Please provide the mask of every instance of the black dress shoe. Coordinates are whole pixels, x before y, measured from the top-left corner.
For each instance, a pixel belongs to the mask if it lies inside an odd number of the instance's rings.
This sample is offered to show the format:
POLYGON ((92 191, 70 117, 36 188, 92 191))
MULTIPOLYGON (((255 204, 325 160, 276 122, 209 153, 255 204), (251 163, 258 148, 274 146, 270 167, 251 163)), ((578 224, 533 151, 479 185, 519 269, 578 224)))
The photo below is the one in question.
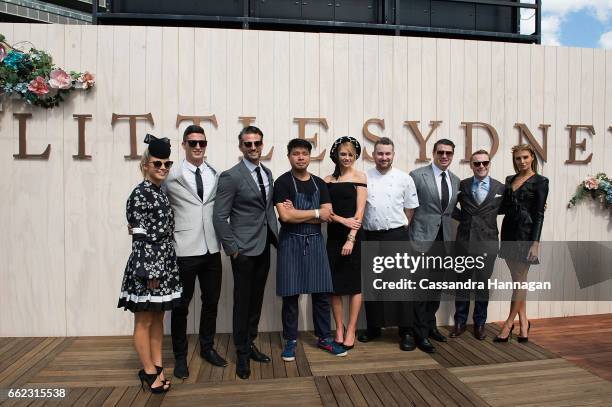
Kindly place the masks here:
POLYGON ((449 336, 452 338, 456 338, 463 334, 464 333, 466 329, 466 324, 456 323, 452 331, 449 336))
POLYGON ((268 363, 271 361, 270 357, 259 351, 257 347, 253 344, 252 344, 250 348, 250 358, 255 361, 263 363, 268 363))
POLYGON ((246 355, 239 355, 237 356, 236 367, 236 375, 240 378, 244 380, 248 379, 250 375, 251 371, 250 370, 250 359, 248 354, 246 355))
POLYGON ((442 334, 439 332, 437 328, 432 328, 434 329, 431 329, 429 334, 429 338, 433 339, 438 342, 447 342, 447 338, 442 334))
POLYGON ((219 367, 224 367, 228 365, 227 361, 220 356, 214 348, 210 348, 212 349, 208 349, 201 352, 201 357, 203 358, 213 365, 219 367))
POLYGON ((412 351, 416 348, 416 344, 413 337, 409 334, 405 334, 400 341, 400 349, 403 351, 412 351))
POLYGON ((435 353, 435 349, 434 345, 430 342, 428 338, 424 338, 422 339, 417 339, 416 344, 419 349, 424 352, 429 353, 435 353))
POLYGON ((474 337, 479 340, 483 340, 486 338, 485 327, 484 325, 474 325, 474 337))
POLYGON ((178 358, 180 359, 176 359, 173 373, 176 378, 183 379, 189 377, 189 372, 187 363, 185 358, 178 358))
POLYGON ((357 340, 361 342, 366 343, 378 338, 382 335, 380 330, 373 330, 367 329, 363 331, 358 335, 357 340))

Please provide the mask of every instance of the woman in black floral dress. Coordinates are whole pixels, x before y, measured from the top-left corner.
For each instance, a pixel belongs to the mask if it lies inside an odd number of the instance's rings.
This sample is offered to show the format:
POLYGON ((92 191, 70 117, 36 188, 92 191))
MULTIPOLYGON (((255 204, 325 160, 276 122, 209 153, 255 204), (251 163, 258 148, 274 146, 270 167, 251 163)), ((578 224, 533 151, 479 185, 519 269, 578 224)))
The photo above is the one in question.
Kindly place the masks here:
POLYGON ((164 392, 170 389, 170 383, 164 379, 162 363, 163 318, 165 310, 170 310, 180 302, 182 290, 179 278, 173 241, 174 221, 173 213, 167 196, 161 188, 161 184, 166 177, 172 164, 168 159, 170 155, 170 144, 168 139, 157 139, 147 134, 145 141, 149 145, 142 158, 140 167, 145 179, 132 192, 126 204, 126 216, 132 232, 132 251, 125 269, 118 307, 132 311, 135 317, 134 334, 134 344, 144 368, 138 373, 142 384, 147 383, 152 392, 164 392))

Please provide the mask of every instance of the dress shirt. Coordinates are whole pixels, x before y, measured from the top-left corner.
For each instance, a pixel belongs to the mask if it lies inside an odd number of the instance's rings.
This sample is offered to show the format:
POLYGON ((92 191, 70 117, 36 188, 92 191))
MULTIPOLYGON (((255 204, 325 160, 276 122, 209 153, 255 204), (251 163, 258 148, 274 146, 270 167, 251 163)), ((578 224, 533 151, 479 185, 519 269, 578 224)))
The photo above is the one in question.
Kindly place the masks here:
POLYGON ((393 229, 408 225, 408 220, 404 211, 405 208, 415 208, 419 206, 417 191, 412 177, 406 173, 398 169, 392 168, 385 174, 381 174, 375 167, 367 171, 368 184, 367 191, 367 198, 363 226, 365 230, 372 231, 393 229))
POLYGON ((267 200, 269 197, 269 180, 266 172, 260 165, 258 166, 249 161, 250 160, 242 159, 247 168, 250 172, 253 179, 254 179, 255 183, 259 189, 259 183, 255 169, 259 167, 260 171, 263 181, 266 193, 267 200))
POLYGON ((478 178, 474 176, 473 178, 472 185, 471 189, 472 195, 475 201, 478 202, 477 193, 479 186, 480 185, 480 190, 481 189, 485 192, 483 198, 483 202, 490 189, 490 177, 486 176, 483 180, 479 180, 478 178), (480 183, 482 182, 482 186, 480 183))
POLYGON ((198 167, 183 159, 182 166, 182 174, 192 191, 197 195, 197 187, 195 177, 196 169, 200 168, 200 177, 202 178, 204 191, 203 192, 203 202, 206 202, 210 195, 214 186, 215 180, 215 175, 210 167, 204 162, 198 167))
POLYGON ((448 169, 445 171, 443 171, 439 168, 433 163, 431 164, 433 171, 434 175, 434 179, 435 179, 439 197, 440 201, 442 198, 442 193, 441 189, 442 175, 441 177, 442 172, 446 172, 446 181, 448 186, 449 194, 449 199, 451 199, 453 195, 453 192, 452 185, 448 169))

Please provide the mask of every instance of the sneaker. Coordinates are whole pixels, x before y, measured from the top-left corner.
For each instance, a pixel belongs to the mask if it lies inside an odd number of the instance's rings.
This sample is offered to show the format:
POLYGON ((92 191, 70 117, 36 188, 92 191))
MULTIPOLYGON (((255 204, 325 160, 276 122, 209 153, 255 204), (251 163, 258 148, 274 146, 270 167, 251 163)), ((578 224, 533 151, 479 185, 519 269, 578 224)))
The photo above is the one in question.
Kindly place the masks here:
POLYGON ((288 340, 285 345, 283 352, 281 354, 283 360, 286 361, 294 361, 295 359, 296 348, 297 342, 296 340, 288 340))
POLYGON ((336 343, 330 338, 325 339, 319 339, 317 346, 321 349, 326 351, 336 356, 346 356, 347 352, 342 345, 336 343))

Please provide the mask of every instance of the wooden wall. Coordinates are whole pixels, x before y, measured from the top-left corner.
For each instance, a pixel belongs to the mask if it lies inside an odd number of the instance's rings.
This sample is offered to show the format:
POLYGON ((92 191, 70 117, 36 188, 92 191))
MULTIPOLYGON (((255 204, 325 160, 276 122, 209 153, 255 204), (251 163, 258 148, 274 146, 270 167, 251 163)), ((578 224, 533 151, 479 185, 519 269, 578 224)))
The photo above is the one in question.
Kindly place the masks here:
MULTIPOLYGON (((241 127, 238 116, 256 116, 255 124, 265 132, 265 152, 274 147, 273 159, 268 163, 277 177, 288 169, 284 146, 299 133, 294 117, 325 117, 330 128, 309 124, 307 134, 319 133, 319 143, 313 154, 328 148, 325 160, 311 164, 311 171, 322 176, 332 172, 332 163, 327 157, 330 145, 338 136, 351 135, 363 140, 362 125, 369 118, 384 118, 386 128, 370 127, 375 134, 388 136, 396 140, 396 167, 412 171, 418 154, 416 139, 402 122, 415 119, 426 136, 430 120, 443 121, 427 146, 429 153, 433 140, 446 137, 456 141, 458 153, 451 169, 462 178, 471 174, 468 166, 459 162, 466 144, 462 121, 484 121, 494 126, 500 134, 500 151, 493 161, 492 175, 501 180, 513 172, 509 150, 519 139, 514 123, 525 122, 541 143, 540 123, 550 124, 547 162, 541 171, 552 180, 542 240, 610 240, 611 232, 609 214, 588 203, 570 210, 565 207, 577 184, 588 174, 612 170, 612 135, 606 130, 612 123, 612 51, 428 38, 163 27, 136 27, 0 24, 0 31, 10 43, 27 41, 51 53, 57 65, 67 70, 88 70, 96 74, 96 88, 89 94, 75 92, 63 106, 49 110, 28 107, 18 100, 4 100, 0 121, 0 149, 3 159, 3 176, 0 181, 0 282, 0 336, 113 335, 131 333, 132 315, 115 308, 130 245, 124 211, 127 196, 140 177, 136 162, 124 160, 129 151, 128 121, 121 121, 111 126, 111 114, 153 114, 154 124, 138 123, 139 143, 146 132, 172 138, 174 160, 183 158, 178 137, 189 123, 183 122, 177 130, 176 115, 216 115, 218 128, 206 123, 209 162, 220 171, 230 167, 238 160, 237 135, 241 127), (594 124, 596 136, 581 134, 594 158, 589 165, 566 165, 569 142, 567 124, 594 124), (16 112, 33 112, 27 128, 29 153, 40 153, 51 143, 50 160, 14 160, 19 145, 16 112), (92 161, 77 161, 77 126, 72 114, 93 114, 86 126, 87 153, 93 156, 92 161)), ((612 302, 530 302, 529 315, 542 317, 612 312, 612 302)), ((275 296, 274 267, 268 281, 260 330, 280 330, 280 300, 275 296)), ((232 282, 230 264, 224 257, 224 278, 218 321, 219 332, 231 331, 232 282)), ((490 320, 504 319, 509 304, 495 301, 489 308, 490 320)), ((487 133, 475 129, 474 147, 490 148, 487 133)), ((194 330, 199 317, 197 291, 190 315, 190 330, 194 330)), ((303 300, 301 329, 311 327, 307 304, 303 300)), ((453 305, 442 305, 439 321, 447 323, 453 305)), ((575 290, 575 281, 568 277, 564 289, 575 290)), ((607 292, 609 284, 589 289, 607 292)), ((555 267, 563 269, 562 259, 554 258, 555 267)), ((365 169, 373 165, 360 160, 358 166, 365 169)), ((500 262, 496 272, 508 273, 500 262)), ((363 143, 370 152, 372 143, 363 143)))

